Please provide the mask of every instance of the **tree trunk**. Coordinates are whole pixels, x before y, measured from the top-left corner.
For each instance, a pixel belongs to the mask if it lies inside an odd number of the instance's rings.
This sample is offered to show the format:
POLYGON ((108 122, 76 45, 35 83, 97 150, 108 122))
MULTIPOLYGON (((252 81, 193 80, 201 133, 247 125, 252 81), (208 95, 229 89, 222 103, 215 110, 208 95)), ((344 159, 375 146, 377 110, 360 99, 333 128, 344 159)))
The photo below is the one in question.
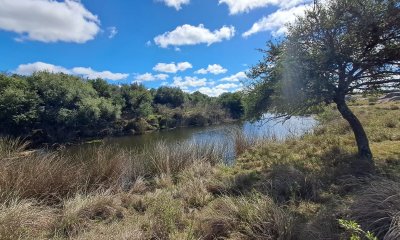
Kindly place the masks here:
MULTIPOLYGON (((373 163, 373 156, 369 145, 369 141, 365 131, 361 123, 351 110, 347 105, 344 98, 343 99, 336 101, 337 107, 343 118, 349 123, 351 128, 353 131, 357 144, 358 150, 358 154, 362 164, 367 168, 372 169, 374 164, 373 163)), ((362 167, 361 171, 366 170, 364 171, 368 171, 362 167)))

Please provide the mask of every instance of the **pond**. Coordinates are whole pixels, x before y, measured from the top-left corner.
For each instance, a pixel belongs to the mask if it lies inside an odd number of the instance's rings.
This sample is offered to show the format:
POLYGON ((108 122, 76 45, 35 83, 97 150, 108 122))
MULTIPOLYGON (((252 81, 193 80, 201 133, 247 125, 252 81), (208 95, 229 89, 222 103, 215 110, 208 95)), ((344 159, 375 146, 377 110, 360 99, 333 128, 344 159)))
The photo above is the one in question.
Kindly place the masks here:
MULTIPOLYGON (((298 136, 311 131, 317 122, 313 117, 293 117, 284 122, 271 119, 272 115, 266 115, 265 120, 252 123, 250 122, 240 122, 203 127, 190 127, 154 132, 143 135, 128 136, 122 137, 114 137, 104 139, 103 144, 110 145, 121 148, 140 151, 144 149, 150 149, 158 143, 162 141, 168 144, 173 144, 185 142, 194 142, 197 144, 206 144, 223 145, 226 152, 225 160, 229 162, 235 158, 234 138, 232 136, 238 132, 245 137, 253 140, 263 138, 270 138, 282 140, 288 137, 298 136)), ((84 144, 68 149, 73 152, 81 152, 94 145, 93 144, 84 144)))

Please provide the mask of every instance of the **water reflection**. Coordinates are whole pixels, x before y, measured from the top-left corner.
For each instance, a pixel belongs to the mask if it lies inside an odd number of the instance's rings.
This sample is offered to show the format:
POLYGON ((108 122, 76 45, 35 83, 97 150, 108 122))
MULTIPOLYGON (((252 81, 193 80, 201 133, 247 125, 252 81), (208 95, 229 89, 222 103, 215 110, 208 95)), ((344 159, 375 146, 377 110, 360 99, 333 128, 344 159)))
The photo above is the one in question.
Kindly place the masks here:
MULTIPOLYGON (((284 122, 270 119, 271 115, 267 115, 265 120, 253 123, 245 122, 206 127, 202 127, 180 128, 171 130, 156 132, 138 136, 131 136, 108 138, 104 140, 104 145, 111 145, 127 149, 140 151, 144 149, 152 149, 159 141, 164 141, 168 144, 174 144, 187 141, 193 142, 200 145, 207 144, 211 144, 218 145, 226 151, 225 160, 231 162, 235 157, 235 152, 234 141, 231 134, 234 129, 241 132, 244 136, 252 139, 267 138, 272 138, 282 140, 288 137, 301 135, 309 131, 315 126, 316 122, 312 117, 294 117, 284 122)), ((73 148, 72 151, 85 151, 85 148, 89 148, 93 145, 85 144, 73 148)))

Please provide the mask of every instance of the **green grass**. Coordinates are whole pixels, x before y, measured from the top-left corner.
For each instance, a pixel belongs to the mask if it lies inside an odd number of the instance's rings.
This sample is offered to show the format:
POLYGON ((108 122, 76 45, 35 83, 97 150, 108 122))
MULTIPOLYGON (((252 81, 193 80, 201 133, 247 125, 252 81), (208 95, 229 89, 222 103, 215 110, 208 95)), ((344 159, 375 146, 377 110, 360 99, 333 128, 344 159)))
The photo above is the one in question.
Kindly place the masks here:
POLYGON ((377 170, 375 175, 361 178, 354 175, 358 172, 354 137, 346 122, 338 115, 333 107, 328 107, 318 117, 320 124, 312 133, 282 141, 272 140, 256 141, 238 136, 236 150, 241 153, 233 167, 220 164, 223 150, 214 146, 182 145, 170 146, 162 142, 154 148, 141 152, 118 151, 102 146, 95 148, 88 154, 72 158, 59 153, 26 152, 24 143, 19 140, 0 139, 0 239, 198 239, 348 239, 352 233, 343 228, 339 223, 339 219, 357 222, 364 232, 370 231, 379 238, 395 239, 399 237, 400 195, 397 183, 400 179, 400 103, 378 103, 371 105, 366 102, 356 102, 351 106, 364 125, 369 136, 377 170))

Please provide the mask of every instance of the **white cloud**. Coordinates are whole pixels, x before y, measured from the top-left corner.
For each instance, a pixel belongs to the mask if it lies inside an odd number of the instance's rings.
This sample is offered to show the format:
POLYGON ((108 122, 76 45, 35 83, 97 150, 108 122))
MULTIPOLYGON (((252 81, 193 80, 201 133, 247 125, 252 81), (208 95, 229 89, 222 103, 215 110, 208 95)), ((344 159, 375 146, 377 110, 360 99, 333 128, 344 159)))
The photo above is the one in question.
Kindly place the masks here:
POLYGON ((104 71, 98 72, 90 68, 77 67, 70 69, 55 65, 41 62, 34 62, 36 63, 20 64, 14 72, 21 75, 30 75, 35 72, 42 71, 46 71, 56 73, 60 73, 72 74, 81 76, 85 78, 92 79, 100 78, 112 80, 119 80, 126 79, 130 74, 118 73, 113 73, 109 71, 104 71))
POLYGON ((182 7, 182 5, 186 5, 190 3, 190 0, 158 0, 162 2, 163 2, 169 7, 174 7, 178 12, 182 7))
POLYGON ((297 16, 302 16, 305 12, 309 5, 301 5, 287 9, 281 9, 271 14, 266 17, 264 17, 255 23, 253 25, 249 30, 242 34, 243 37, 248 37, 259 32, 266 31, 271 31, 274 36, 284 35, 287 31, 285 24, 290 23, 295 21, 297 16))
POLYGON ((200 79, 196 77, 189 77, 187 76, 183 78, 181 77, 174 77, 174 81, 172 84, 172 86, 177 87, 179 87, 183 89, 186 89, 190 87, 199 87, 206 86, 207 84, 207 79, 203 78, 200 79))
POLYGON ((154 75, 150 73, 144 73, 146 74, 138 75, 136 76, 134 81, 137 82, 153 81, 160 80, 165 80, 170 76, 166 74, 158 74, 154 75))
POLYGON ((219 4, 227 4, 231 15, 247 12, 257 8, 265 7, 270 5, 277 6, 280 8, 290 8, 306 2, 310 2, 310 0, 219 0, 219 4))
POLYGON ((46 71, 56 73, 64 73, 69 74, 72 72, 71 71, 63 67, 50 64, 42 62, 36 62, 34 63, 22 64, 18 66, 16 70, 14 72, 21 75, 30 75, 35 72, 42 71, 46 71))
POLYGON ((201 24, 198 26, 194 26, 186 24, 185 25, 179 26, 174 30, 170 32, 167 32, 154 38, 154 42, 159 46, 166 49, 169 45, 173 46, 194 45, 203 43, 208 45, 230 39, 235 35, 235 28, 232 26, 224 26, 218 30, 212 32, 201 24))
POLYGON ((198 91, 209 96, 211 96, 215 97, 227 92, 228 92, 227 90, 215 88, 206 87, 202 87, 197 90, 198 91))
POLYGON ((188 62, 181 62, 176 64, 173 62, 168 64, 166 63, 159 63, 152 69, 155 71, 167 73, 176 73, 179 71, 184 71, 188 69, 193 68, 192 64, 188 62))
POLYGON ((0 29, 15 32, 19 34, 18 41, 29 40, 34 40, 44 42, 56 42, 61 41, 68 42, 83 43, 93 39, 100 32, 100 22, 97 16, 86 9, 80 1, 70 0, 61 1, 47 0, 0 0, 0 29))
POLYGON ((207 69, 202 68, 195 72, 197 74, 206 74, 211 73, 215 75, 216 75, 228 72, 226 71, 228 70, 224 68, 220 65, 218 64, 214 64, 212 65, 208 65, 207 69))
POLYGON ((211 96, 218 96, 224 93, 230 92, 234 92, 239 90, 243 87, 242 86, 241 84, 227 83, 225 84, 220 84, 216 86, 211 87, 207 86, 201 87, 198 89, 197 90, 204 94, 211 96))
POLYGON ((215 86, 215 88, 220 89, 226 90, 229 89, 234 89, 234 88, 236 89, 240 87, 241 87, 241 85, 233 83, 224 83, 226 84, 222 84, 215 86))
POLYGON ((113 73, 109 71, 99 71, 101 72, 96 71, 91 68, 80 67, 76 67, 72 69, 73 74, 79 75, 83 77, 83 78, 94 79, 99 78, 113 80, 119 80, 126 79, 129 75, 130 74, 118 73, 113 73))
POLYGON ((114 38, 118 33, 118 31, 116 27, 115 26, 107 28, 108 32, 109 32, 108 37, 110 39, 114 38))
POLYGON ((247 78, 247 76, 245 72, 241 71, 242 72, 239 72, 235 74, 221 79, 220 81, 233 82, 238 82, 244 80, 248 79, 247 78))

